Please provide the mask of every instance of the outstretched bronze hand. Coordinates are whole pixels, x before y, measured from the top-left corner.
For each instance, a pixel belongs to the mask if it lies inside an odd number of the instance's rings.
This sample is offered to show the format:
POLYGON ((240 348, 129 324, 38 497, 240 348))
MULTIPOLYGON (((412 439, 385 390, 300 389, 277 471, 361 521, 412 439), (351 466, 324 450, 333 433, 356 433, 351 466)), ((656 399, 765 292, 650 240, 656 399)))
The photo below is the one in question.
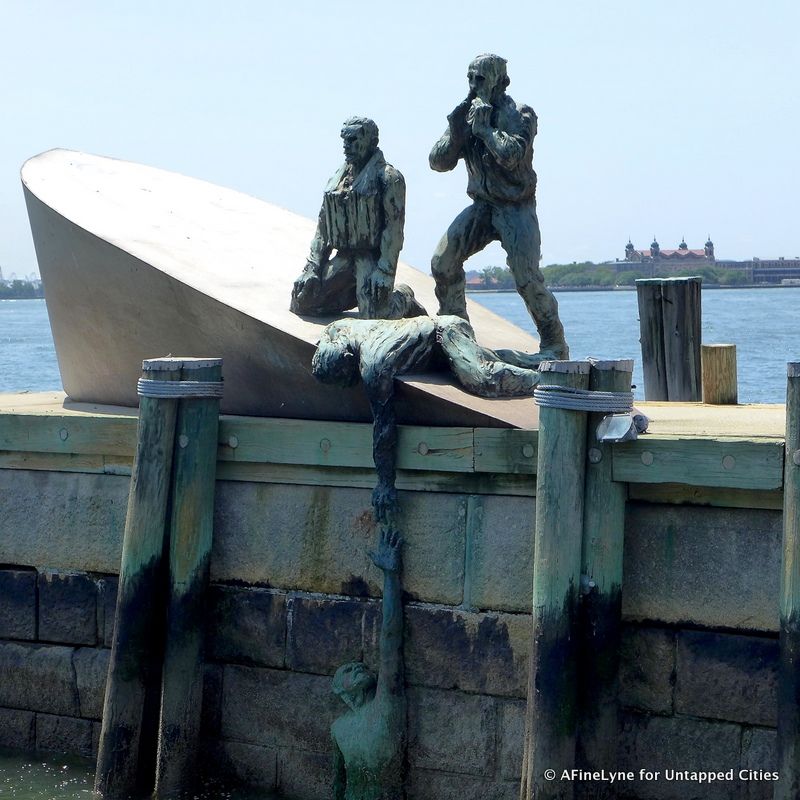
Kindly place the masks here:
POLYGON ((401 551, 404 540, 398 531, 392 527, 388 526, 382 526, 377 550, 369 552, 370 557, 375 565, 384 572, 390 572, 395 573, 400 571, 401 565, 401 551))

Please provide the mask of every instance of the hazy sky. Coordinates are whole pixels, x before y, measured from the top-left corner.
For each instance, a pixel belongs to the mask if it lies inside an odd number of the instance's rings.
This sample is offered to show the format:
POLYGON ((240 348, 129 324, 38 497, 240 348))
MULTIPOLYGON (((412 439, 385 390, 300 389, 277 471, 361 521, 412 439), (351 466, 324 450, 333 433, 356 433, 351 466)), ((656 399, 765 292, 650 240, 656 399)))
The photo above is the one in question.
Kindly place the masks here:
MULTIPOLYGON (((700 247, 710 233, 720 258, 800 256, 799 211, 800 4, 795 0, 726 0, 506 2, 221 2, 0 0, 0 69, 3 105, 0 156, 0 268, 23 276, 35 270, 35 259, 18 176, 24 159, 56 146, 146 163, 231 187, 314 218, 325 182, 342 160, 339 132, 343 118, 357 113, 376 119, 386 158, 404 173, 408 185, 405 260, 427 271, 432 248, 455 214, 467 204, 464 166, 444 175, 430 171, 426 158, 452 107, 465 96, 467 63, 479 52, 496 52, 508 59, 511 96, 534 107, 540 120, 533 162, 539 176, 538 203, 545 263, 620 258, 629 235, 642 248, 656 235, 663 248, 676 247, 683 234, 691 247, 700 247)), ((472 267, 503 263, 499 247, 473 258, 472 267)))

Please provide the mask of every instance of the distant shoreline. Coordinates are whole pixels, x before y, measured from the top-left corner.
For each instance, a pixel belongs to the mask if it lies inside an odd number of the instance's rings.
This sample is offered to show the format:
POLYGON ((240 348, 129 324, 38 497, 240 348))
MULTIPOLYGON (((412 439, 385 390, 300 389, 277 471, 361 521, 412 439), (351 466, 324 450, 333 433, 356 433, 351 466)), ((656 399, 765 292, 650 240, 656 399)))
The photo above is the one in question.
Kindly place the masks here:
MULTIPOLYGON (((703 282, 701 289, 718 290, 763 289, 799 289, 800 285, 764 284, 743 284, 731 285, 709 284, 703 282)), ((601 286, 582 286, 580 287, 547 287, 551 292, 609 292, 636 291, 636 286, 617 286, 613 287, 601 286)), ((474 294, 516 293, 517 289, 479 289, 467 288, 466 293, 474 294)))

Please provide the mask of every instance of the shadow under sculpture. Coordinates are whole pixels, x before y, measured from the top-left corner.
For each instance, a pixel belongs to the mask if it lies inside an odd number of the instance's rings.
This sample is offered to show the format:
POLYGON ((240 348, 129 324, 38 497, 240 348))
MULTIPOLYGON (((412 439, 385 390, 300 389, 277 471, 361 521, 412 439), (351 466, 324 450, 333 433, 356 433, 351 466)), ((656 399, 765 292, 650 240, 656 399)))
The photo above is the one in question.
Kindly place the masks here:
POLYGON ((372 501, 378 522, 391 522, 396 507, 395 470, 397 430, 394 402, 394 378, 407 373, 449 369, 463 388, 474 394, 486 397, 530 396, 539 381, 538 365, 543 357, 539 354, 531 355, 510 350, 491 350, 478 345, 469 322, 457 316, 421 317, 393 320, 369 320, 343 319, 330 324, 324 329, 312 361, 312 373, 322 382, 344 387, 363 381, 373 417, 373 456, 378 478, 372 501))
POLYGON ((456 217, 437 246, 431 262, 440 314, 453 314, 466 318, 464 261, 498 239, 507 255, 507 262, 519 292, 538 330, 541 339, 540 352, 555 360, 568 358, 568 350, 554 295, 546 288, 540 268, 541 242, 535 199, 537 177, 532 165, 533 141, 537 131, 537 118, 531 106, 518 104, 505 92, 509 82, 505 59, 492 54, 475 57, 468 69, 469 94, 448 116, 448 128, 432 148, 429 158, 431 168, 440 172, 453 170, 460 159, 464 160, 468 175, 467 193, 474 202, 456 217))
POLYGON ((386 161, 378 146, 379 132, 374 120, 362 117, 352 117, 345 121, 341 133, 346 161, 328 182, 306 265, 293 287, 290 310, 300 315, 319 316, 337 315, 356 306, 361 318, 398 318, 427 313, 415 299, 412 289, 404 284, 394 287, 398 258, 403 245, 405 209, 405 183, 402 174, 386 161))
POLYGON ((400 575, 402 539, 396 530, 383 526, 377 550, 370 553, 373 562, 384 574, 378 679, 359 661, 340 666, 334 675, 332 689, 348 707, 349 711, 334 721, 331 728, 334 750, 334 800, 402 800, 403 794, 406 730, 406 709, 403 661, 403 618, 400 575))

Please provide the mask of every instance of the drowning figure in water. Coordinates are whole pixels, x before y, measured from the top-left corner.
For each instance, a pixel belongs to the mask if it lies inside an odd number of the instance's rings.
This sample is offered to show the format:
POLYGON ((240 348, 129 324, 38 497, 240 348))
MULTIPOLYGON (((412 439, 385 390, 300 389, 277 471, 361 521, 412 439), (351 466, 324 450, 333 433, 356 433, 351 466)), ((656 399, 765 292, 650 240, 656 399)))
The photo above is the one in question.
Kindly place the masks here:
POLYGON ((334 747, 334 800, 403 800, 403 769, 405 753, 405 722, 406 716, 403 665, 403 622, 400 575, 402 539, 397 531, 388 527, 382 527, 377 551, 370 553, 372 561, 384 574, 378 675, 377 679, 362 662, 354 662, 341 666, 334 675, 332 689, 350 709, 333 723, 331 730, 334 747))

